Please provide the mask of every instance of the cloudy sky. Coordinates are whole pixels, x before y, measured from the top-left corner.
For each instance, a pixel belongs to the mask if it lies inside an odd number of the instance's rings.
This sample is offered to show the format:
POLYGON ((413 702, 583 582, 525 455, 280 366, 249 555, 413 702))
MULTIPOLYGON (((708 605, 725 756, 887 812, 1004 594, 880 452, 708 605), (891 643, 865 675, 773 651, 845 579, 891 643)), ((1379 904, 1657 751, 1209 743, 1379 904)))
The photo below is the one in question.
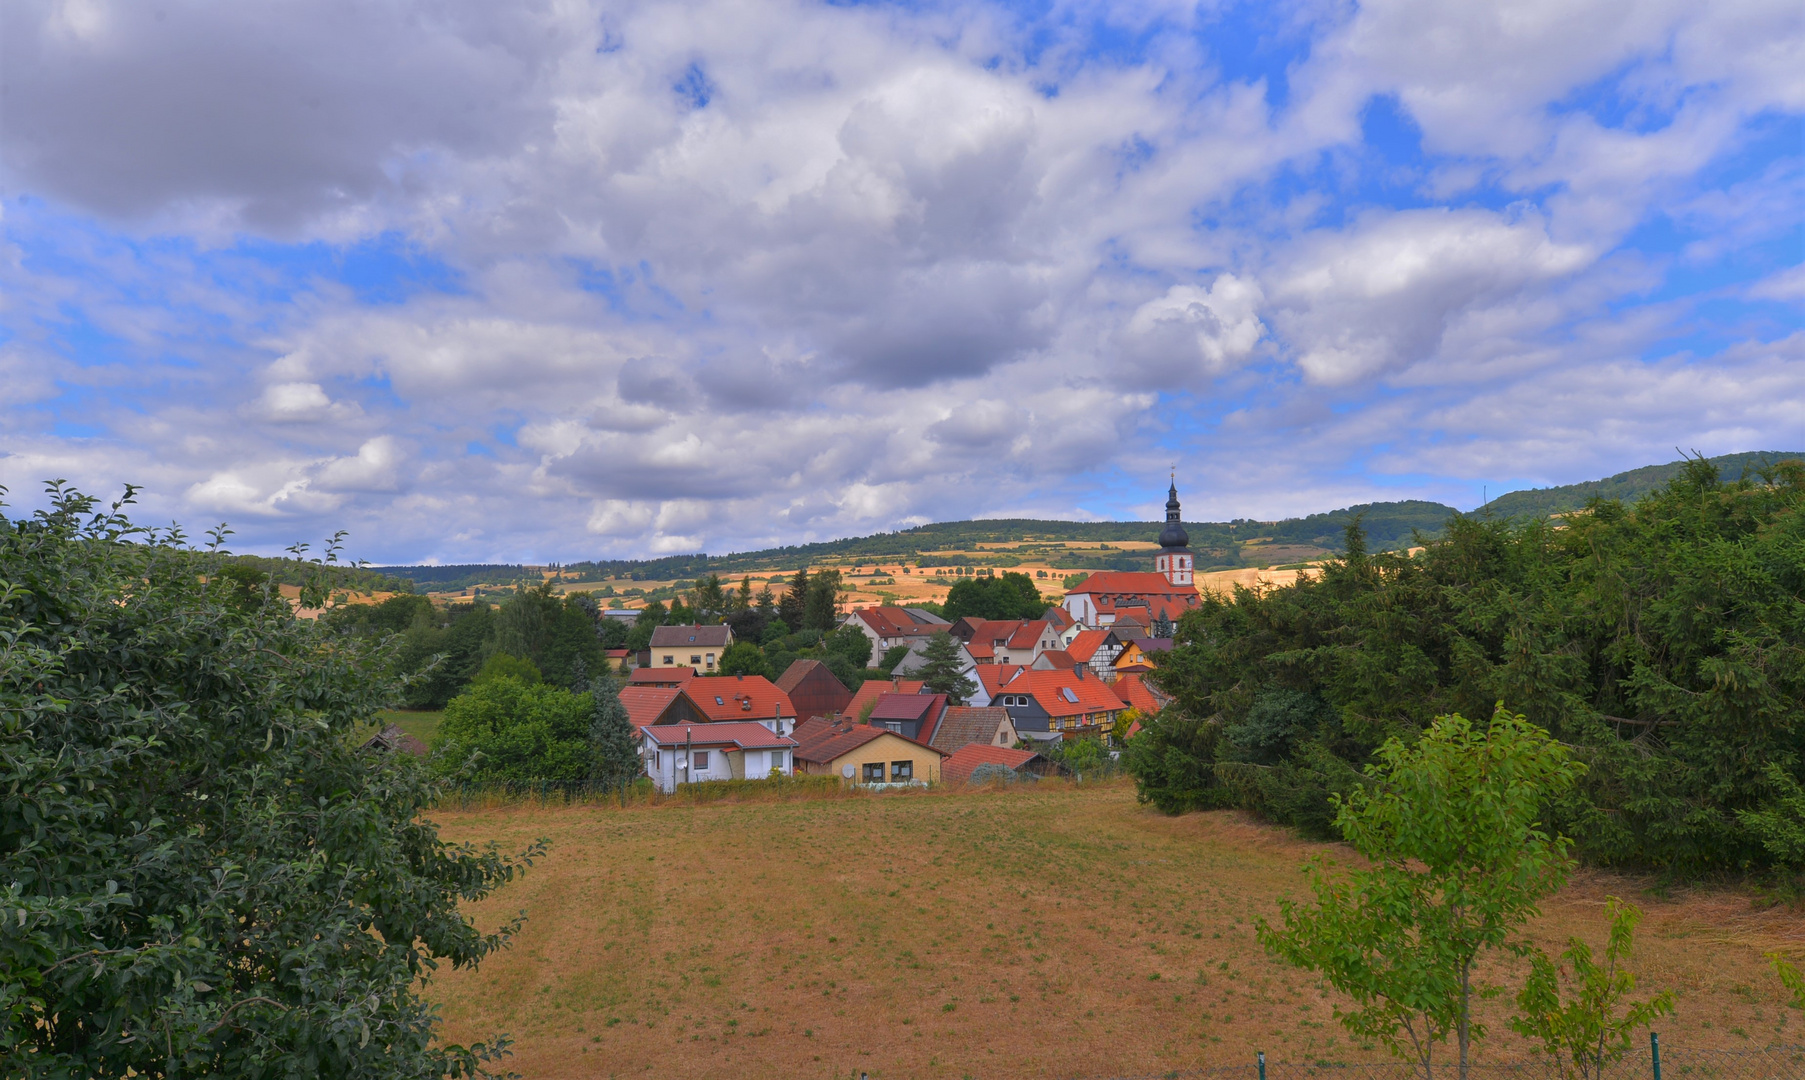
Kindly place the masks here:
POLYGON ((1805 447, 1805 332, 1801 332, 1805 19, 1796 0, 1417 0, 1052 4, 519 0, 8 0, 0 11, 0 479, 17 514, 50 476, 102 491, 143 484, 145 516, 199 529, 228 520, 240 549, 269 551, 348 528, 352 554, 378 561, 545 560, 747 548, 973 516, 1154 517, 1175 462, 1189 518, 1280 517, 1373 499, 1427 497, 1470 508, 1482 492, 1587 479, 1676 455, 1805 447))

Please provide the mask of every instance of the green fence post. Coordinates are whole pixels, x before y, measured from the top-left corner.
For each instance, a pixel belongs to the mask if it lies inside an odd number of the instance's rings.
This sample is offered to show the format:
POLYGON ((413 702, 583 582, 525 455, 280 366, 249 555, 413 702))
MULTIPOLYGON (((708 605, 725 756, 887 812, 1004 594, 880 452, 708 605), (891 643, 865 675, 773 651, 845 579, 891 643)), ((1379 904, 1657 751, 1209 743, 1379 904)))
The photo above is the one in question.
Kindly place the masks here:
POLYGON ((1266 1080, 1266 1057, 1263 1051, 1257 1052, 1258 1072, 1258 1080, 1266 1080))
POLYGON ((1650 1031, 1652 1068, 1653 1080, 1661 1080, 1661 1063, 1658 1033, 1650 1031))

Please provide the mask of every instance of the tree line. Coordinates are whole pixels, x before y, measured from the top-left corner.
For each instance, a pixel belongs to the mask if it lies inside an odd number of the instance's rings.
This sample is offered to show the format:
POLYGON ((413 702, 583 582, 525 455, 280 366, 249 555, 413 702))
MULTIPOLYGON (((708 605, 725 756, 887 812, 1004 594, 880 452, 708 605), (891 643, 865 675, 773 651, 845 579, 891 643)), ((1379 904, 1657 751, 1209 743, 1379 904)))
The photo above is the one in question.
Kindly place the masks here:
POLYGON ((1730 483, 1702 459, 1632 506, 1605 499, 1559 521, 1505 522, 1456 517, 1416 555, 1369 553, 1358 521, 1346 529, 1346 555, 1316 580, 1225 597, 1210 595, 1178 624, 1175 649, 1153 678, 1176 701, 1128 744, 1126 758, 1142 798, 1168 811, 1240 805, 1318 836, 1341 837, 1335 806, 1362 783, 1362 771, 1389 739, 1413 740, 1440 714, 1486 715, 1500 700, 1552 733, 1586 767, 1584 777, 1552 798, 1545 812, 1587 861, 1691 876, 1723 871, 1777 873, 1790 879, 1805 867, 1805 512, 1805 465, 1788 461, 1730 483))

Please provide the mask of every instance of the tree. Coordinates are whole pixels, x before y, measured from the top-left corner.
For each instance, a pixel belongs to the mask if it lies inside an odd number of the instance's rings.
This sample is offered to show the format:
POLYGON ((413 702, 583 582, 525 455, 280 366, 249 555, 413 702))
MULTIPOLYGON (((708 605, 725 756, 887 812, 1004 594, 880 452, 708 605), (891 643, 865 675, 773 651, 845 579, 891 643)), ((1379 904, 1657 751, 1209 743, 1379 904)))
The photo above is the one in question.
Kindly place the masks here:
POLYGON ((841 576, 838 570, 826 569, 816 573, 808 584, 803 615, 803 628, 827 633, 833 631, 838 621, 838 610, 843 589, 841 576))
POLYGON ((1789 994, 1791 1006, 1805 1011, 1805 976, 1779 952, 1766 954, 1776 974, 1789 994))
POLYGON ((892 672, 910 654, 910 646, 899 644, 888 648, 876 667, 887 673, 892 672))
POLYGON ((845 658, 854 668, 863 669, 869 664, 873 649, 871 639, 863 632, 851 625, 847 625, 826 635, 823 645, 828 653, 845 658))
POLYGON ((749 641, 735 641, 724 649, 719 661, 718 669, 722 676, 753 675, 769 677, 765 656, 760 647, 749 641))
POLYGON ((949 704, 963 705, 976 690, 976 685, 964 675, 958 642, 946 631, 940 631, 930 636, 923 652, 923 663, 916 673, 921 679, 927 693, 947 694, 949 704))
POLYGON ((471 686, 502 678, 511 678, 528 685, 540 684, 543 679, 538 667, 530 660, 514 656, 504 652, 497 652, 490 656, 470 682, 471 686))
POLYGON ((591 756, 588 740, 593 704, 590 697, 545 684, 531 684, 506 675, 476 682, 448 704, 433 742, 434 766, 441 775, 482 783, 547 783, 564 788, 578 787, 589 777, 591 756))
POLYGON ((730 602, 717 573, 710 573, 699 579, 691 597, 690 606, 698 623, 718 623, 730 610, 730 602))
POLYGON ((1474 985, 1474 961, 1486 949, 1509 948, 1509 934, 1537 913, 1536 901, 1565 881, 1568 840, 1542 831, 1538 818, 1549 801, 1565 792, 1584 770, 1544 731, 1499 706, 1488 726, 1478 727, 1457 714, 1438 718, 1414 745, 1389 739, 1366 772, 1368 783, 1339 801, 1338 828, 1373 867, 1337 878, 1321 859, 1311 868, 1316 903, 1308 908, 1281 900, 1282 930, 1260 920, 1258 936, 1268 951, 1293 964, 1318 971, 1326 982, 1355 1001, 1356 1008, 1335 1013, 1350 1033, 1380 1041, 1395 1055, 1415 1062, 1425 1080, 1433 1080, 1433 1049, 1452 1035, 1457 1041, 1459 1074, 1466 1080, 1472 1041, 1485 1033, 1472 1019, 1472 996, 1496 991, 1474 985))
POLYGON ((1603 965, 1596 963, 1589 945, 1575 936, 1561 957, 1572 971, 1569 979, 1557 964, 1538 949, 1531 957, 1532 971, 1517 998, 1519 1014, 1510 1025, 1521 1034, 1541 1041, 1546 1052, 1559 1063, 1563 1077, 1600 1080, 1606 1069, 1620 1061, 1631 1048, 1633 1031, 1674 1010, 1674 994, 1664 990, 1647 1001, 1630 1004, 1620 1017, 1617 1012, 1625 996, 1635 989, 1635 977, 1621 966, 1631 952, 1634 930, 1642 915, 1638 909, 1614 897, 1606 897, 1606 911, 1611 927, 1603 965), (1560 997, 1563 980, 1573 985, 1573 996, 1564 1004, 1560 997))
POLYGON ((667 624, 668 612, 663 602, 653 601, 642 608, 629 633, 626 644, 627 648, 636 651, 648 648, 655 628, 667 624))
POLYGON ((952 621, 965 617, 999 620, 1038 619, 1049 605, 1036 589, 1033 579, 1020 572, 1006 572, 997 577, 974 577, 955 583, 949 591, 943 610, 946 618, 952 621))
POLYGON ((777 603, 777 617, 786 624, 792 633, 805 629, 805 617, 807 610, 810 582, 809 568, 803 567, 794 574, 788 590, 777 603))
MULTIPOLYGON (((438 965, 472 966, 509 942, 519 920, 484 935, 460 912, 518 875, 540 845, 513 856, 442 842, 426 814, 441 792, 412 758, 360 750, 374 712, 399 695, 393 646, 296 617, 269 577, 252 592, 224 574, 223 527, 209 550, 194 552, 177 532, 150 533, 127 520, 131 491, 109 509, 56 483, 47 508, 27 520, 0 519, 0 883, 8 929, 0 937, 0 1054, 12 1076, 305 1076, 422 1077, 469 1073, 500 1053, 502 1043, 463 1047, 438 1041, 438 1017, 419 992, 438 965)), ((327 603, 329 578, 303 584, 301 602, 316 609, 327 603)), ((289 574, 330 567, 331 547, 325 563, 288 564, 289 574)))
POLYGON ((598 680, 590 695, 592 707, 588 737, 591 753, 589 779, 609 791, 623 790, 635 780, 642 770, 642 765, 634 739, 634 730, 626 708, 619 698, 618 688, 613 679, 605 677, 598 680))

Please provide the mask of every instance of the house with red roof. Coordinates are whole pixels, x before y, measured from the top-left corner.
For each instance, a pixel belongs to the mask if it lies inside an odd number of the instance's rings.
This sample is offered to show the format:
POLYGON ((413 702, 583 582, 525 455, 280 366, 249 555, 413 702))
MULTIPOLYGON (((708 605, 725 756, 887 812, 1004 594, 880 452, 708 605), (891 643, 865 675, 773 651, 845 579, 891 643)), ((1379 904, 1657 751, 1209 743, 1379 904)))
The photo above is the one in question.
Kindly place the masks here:
POLYGON ((1134 613, 1144 627, 1159 619, 1175 622, 1186 612, 1199 605, 1200 597, 1194 584, 1176 585, 1159 573, 1128 571, 1098 571, 1067 592, 1064 605, 1077 621, 1098 628, 1112 626, 1121 614, 1134 613))
POLYGON ((961 748, 973 744, 1007 747, 1013 746, 1019 738, 1006 710, 996 707, 948 706, 942 713, 927 742, 935 748, 948 753, 957 753, 961 748))
POLYGON ((737 675, 698 678, 684 684, 682 691, 708 722, 752 721, 765 723, 778 734, 786 734, 793 730, 798 720, 796 708, 788 695, 762 675, 737 675))
POLYGON ((848 721, 816 718, 804 722, 794 733, 798 745, 794 753, 798 773, 839 776, 844 782, 864 786, 919 786, 939 781, 946 753, 882 727, 848 721))
POLYGON ((1116 657, 1112 665, 1119 677, 1125 674, 1143 674, 1154 669, 1166 653, 1170 652, 1174 642, 1169 638, 1148 638, 1142 637, 1125 641, 1122 651, 1116 657))
POLYGON ((1029 667, 1035 670, 1068 670, 1077 666, 1077 662, 1065 649, 1042 652, 1029 667))
POLYGON ((619 696, 636 731, 656 723, 704 722, 704 718, 684 696, 682 691, 675 687, 630 685, 620 689, 619 696))
POLYGON ((1081 666, 1069 670, 1049 671, 1025 670, 1001 687, 993 702, 1007 710, 1019 736, 1031 740, 1071 739, 1084 735, 1101 735, 1107 731, 1126 707, 1103 680, 1087 674, 1087 668, 1081 666))
POLYGON ((867 724, 885 729, 925 743, 931 742, 931 737, 947 705, 947 696, 943 694, 909 693, 889 693, 879 696, 869 716, 861 719, 867 724))
POLYGON ((887 650, 897 645, 907 645, 930 636, 934 633, 950 629, 950 625, 946 620, 923 609, 891 606, 856 608, 843 619, 842 625, 856 627, 873 642, 874 663, 887 650))
POLYGON ((990 664, 977 667, 971 673, 979 688, 974 694, 970 704, 984 706, 994 705, 996 696, 1005 685, 1026 669, 1019 665, 1003 665, 990 664))
POLYGON ((1113 628, 1082 630, 1075 634, 1065 650, 1076 663, 1086 664, 1094 674, 1108 681, 1115 679, 1114 660, 1123 648, 1123 640, 1113 628))
POLYGON ((925 684, 921 681, 895 677, 889 680, 867 680, 849 701, 840 715, 849 719, 862 720, 867 706, 874 707, 879 697, 890 693, 921 694, 925 684))
POLYGON ((1111 684, 1111 689, 1125 705, 1136 710, 1144 716, 1151 716, 1165 707, 1172 698, 1148 683, 1142 674, 1130 673, 1122 675, 1111 684))
POLYGON ((647 775, 651 776, 661 792, 673 792, 679 784, 735 779, 757 779, 773 774, 792 775, 798 740, 773 732, 763 724, 747 721, 719 723, 650 725, 641 730, 647 775))
POLYGON ((961 630, 971 635, 966 641, 966 649, 977 665, 996 664, 1030 665, 1041 653, 1061 648, 1059 635, 1046 620, 961 620, 961 630))
POLYGON ((656 686, 678 688, 697 676, 693 668, 686 666, 663 668, 644 666, 633 669, 628 677, 627 684, 635 686, 656 686))

